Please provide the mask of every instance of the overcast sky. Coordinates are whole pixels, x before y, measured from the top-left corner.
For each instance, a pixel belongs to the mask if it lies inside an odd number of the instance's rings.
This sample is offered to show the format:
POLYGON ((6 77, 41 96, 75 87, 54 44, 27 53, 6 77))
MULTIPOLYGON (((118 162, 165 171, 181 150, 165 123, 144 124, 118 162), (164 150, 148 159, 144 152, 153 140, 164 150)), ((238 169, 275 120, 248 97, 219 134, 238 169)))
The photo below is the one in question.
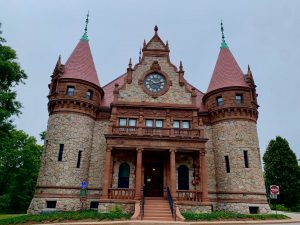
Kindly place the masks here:
POLYGON ((0 0, 0 22, 2 22, 3 37, 7 39, 7 44, 14 48, 17 52, 21 66, 29 76, 26 85, 22 85, 17 88, 19 101, 23 103, 22 115, 15 119, 16 126, 39 139, 39 132, 46 130, 48 117, 47 106, 48 82, 60 53, 64 64, 83 34, 85 17, 88 10, 90 11, 90 22, 88 28, 90 43, 100 82, 102 86, 125 72, 130 56, 135 64, 138 59, 138 53, 144 39, 148 40, 152 37, 154 25, 158 25, 160 37, 164 40, 168 40, 171 52, 171 60, 175 65, 179 65, 179 60, 183 61, 186 79, 200 90, 206 92, 217 58, 221 41, 220 20, 223 19, 226 41, 242 70, 246 73, 247 65, 250 64, 257 87, 259 107, 258 132, 262 154, 264 152, 269 141, 279 135, 287 139, 299 159, 300 157, 300 99, 299 95, 300 83, 300 1, 251 0, 247 1, 198 1, 172 1, 152 0, 144 1, 138 0, 100 1, 22 0, 0 0))

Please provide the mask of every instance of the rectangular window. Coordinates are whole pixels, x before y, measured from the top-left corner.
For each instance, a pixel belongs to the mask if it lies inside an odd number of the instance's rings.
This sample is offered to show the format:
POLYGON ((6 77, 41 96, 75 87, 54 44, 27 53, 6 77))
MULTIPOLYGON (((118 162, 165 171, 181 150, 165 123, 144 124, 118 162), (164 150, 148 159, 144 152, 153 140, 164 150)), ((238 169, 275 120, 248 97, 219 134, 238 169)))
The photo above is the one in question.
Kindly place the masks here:
POLYGON ((64 146, 64 144, 60 144, 59 147, 58 160, 58 161, 62 161, 64 146))
POLYGON ((154 124, 152 119, 146 119, 145 125, 147 126, 145 127, 153 127, 154 124))
POLYGON ((75 91, 75 87, 73 86, 68 86, 67 89, 67 96, 73 96, 75 91))
POLYGON ((259 212, 259 207, 252 207, 254 206, 251 207, 250 205, 249 209, 249 213, 252 214, 258 214, 259 212))
POLYGON ((119 121, 119 126, 127 126, 127 119, 123 118, 120 118, 119 121))
POLYGON ((155 123, 156 128, 162 128, 163 126, 163 120, 156 120, 155 123))
POLYGON ((82 151, 79 151, 78 154, 77 162, 77 166, 75 167, 80 168, 81 159, 82 155, 82 151))
POLYGON ((174 120, 173 123, 173 128, 180 128, 180 121, 176 120, 174 120))
POLYGON ((242 104, 243 100, 243 95, 241 94, 236 94, 235 98, 236 100, 237 105, 238 104, 242 104))
POLYGON ((93 96, 93 91, 92 90, 88 90, 86 94, 86 98, 89 100, 92 100, 93 96))
POLYGON ((230 173, 230 167, 229 160, 229 156, 225 156, 226 172, 229 173, 230 173))
POLYGON ((136 124, 137 120, 135 119, 129 119, 128 121, 128 125, 132 127, 136 127, 136 124))
POLYGON ((249 168, 248 154, 248 151, 244 150, 246 151, 243 151, 244 156, 244 160, 245 168, 249 168))
POLYGON ((222 96, 219 96, 216 98, 217 106, 222 106, 223 102, 222 96))
POLYGON ((46 201, 46 208, 56 208, 56 205, 57 201, 46 201))
POLYGON ((98 209, 99 202, 97 201, 91 201, 90 205, 90 209, 98 209))
POLYGON ((187 129, 191 128, 190 127, 190 122, 188 121, 182 121, 182 128, 187 129))

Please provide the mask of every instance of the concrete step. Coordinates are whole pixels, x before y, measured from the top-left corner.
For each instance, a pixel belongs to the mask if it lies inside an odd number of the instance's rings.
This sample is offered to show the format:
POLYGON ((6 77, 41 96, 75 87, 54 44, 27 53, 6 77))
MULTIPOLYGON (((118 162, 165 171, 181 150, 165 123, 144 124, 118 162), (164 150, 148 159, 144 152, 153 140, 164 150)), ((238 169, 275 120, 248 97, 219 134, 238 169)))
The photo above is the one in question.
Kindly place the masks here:
POLYGON ((171 217, 160 217, 152 216, 150 217, 144 217, 143 220, 147 220, 162 221, 171 221, 175 220, 171 217))

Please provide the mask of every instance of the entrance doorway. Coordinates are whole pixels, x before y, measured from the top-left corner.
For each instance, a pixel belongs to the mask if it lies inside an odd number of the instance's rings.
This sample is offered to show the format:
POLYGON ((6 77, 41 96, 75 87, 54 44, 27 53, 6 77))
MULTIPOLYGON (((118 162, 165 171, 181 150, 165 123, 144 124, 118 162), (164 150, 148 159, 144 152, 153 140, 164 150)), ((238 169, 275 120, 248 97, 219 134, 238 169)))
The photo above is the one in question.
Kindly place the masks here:
POLYGON ((155 162, 147 162, 149 163, 145 163, 144 178, 144 192, 145 196, 150 197, 162 197, 163 195, 163 163, 155 162))

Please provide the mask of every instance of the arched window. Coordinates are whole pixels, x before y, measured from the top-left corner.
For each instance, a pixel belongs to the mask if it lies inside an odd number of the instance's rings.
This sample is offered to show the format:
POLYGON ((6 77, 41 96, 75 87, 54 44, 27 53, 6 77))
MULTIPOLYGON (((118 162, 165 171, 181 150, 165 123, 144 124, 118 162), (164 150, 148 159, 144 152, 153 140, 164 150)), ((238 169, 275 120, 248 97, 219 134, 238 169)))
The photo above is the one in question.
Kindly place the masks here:
POLYGON ((178 189, 181 190, 189 190, 189 170, 187 166, 183 165, 181 165, 178 169, 178 189))
POLYGON ((119 168, 118 181, 118 188, 129 188, 129 180, 130 170, 130 166, 126 163, 122 163, 119 168))

